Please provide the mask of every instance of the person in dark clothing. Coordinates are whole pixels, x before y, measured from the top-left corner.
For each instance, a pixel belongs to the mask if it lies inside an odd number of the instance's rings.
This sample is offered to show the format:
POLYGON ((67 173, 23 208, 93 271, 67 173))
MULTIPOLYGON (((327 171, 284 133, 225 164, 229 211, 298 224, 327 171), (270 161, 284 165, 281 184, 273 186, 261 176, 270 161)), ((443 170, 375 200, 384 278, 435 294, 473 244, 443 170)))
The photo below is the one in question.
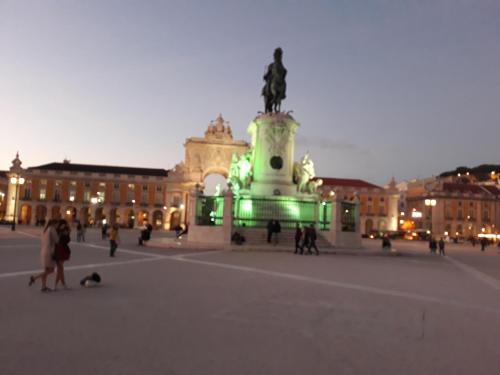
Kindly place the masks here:
POLYGON ((382 249, 385 250, 390 250, 391 248, 391 243, 389 237, 386 235, 382 237, 382 249))
POLYGON ((316 231, 314 227, 314 224, 311 224, 309 228, 307 228, 307 230, 309 234, 308 245, 307 244, 308 250, 308 254, 312 254, 311 249, 312 248, 314 248, 317 256, 318 254, 319 256, 319 251, 317 247, 315 241, 316 243, 317 236, 316 231))
POLYGON ((69 225, 67 221, 61 218, 58 223, 57 228, 57 232, 59 236, 59 242, 55 245, 54 256, 57 266, 54 290, 56 290, 60 281, 64 289, 68 289, 65 279, 64 268, 64 262, 70 259, 71 252, 69 246, 71 240, 70 233, 70 229, 69 225))
POLYGON ((104 223, 101 228, 102 240, 107 239, 108 224, 106 223, 104 223))
POLYGON ((480 239, 481 251, 485 251, 486 246, 488 245, 487 240, 487 239, 483 237, 480 239))
POLYGON ((146 224, 148 225, 144 225, 144 226, 140 233, 140 236, 138 240, 139 245, 142 246, 148 241, 151 239, 151 233, 153 229, 152 225, 150 224, 146 224))
POLYGON ((274 229, 274 222, 273 220, 269 220, 267 224, 267 242, 270 243, 271 243, 272 233, 273 235, 274 229))
POLYGON ((437 243, 436 241, 432 236, 429 242, 429 248, 431 253, 436 253, 437 249, 437 243))
POLYGON ((238 231, 234 232, 231 238, 231 241, 238 245, 242 245, 246 240, 245 237, 238 232, 236 232, 238 231))
POLYGON ((274 246, 275 245, 277 245, 279 241, 279 237, 278 236, 281 231, 281 226, 278 220, 275 220, 273 224, 274 241, 273 239, 274 246))
POLYGON ((300 253, 303 253, 303 249, 300 244, 303 234, 303 232, 301 228, 299 223, 296 224, 295 241, 295 249, 294 254, 298 254, 300 249, 300 253))
POLYGON ((439 254, 445 256, 445 243, 443 239, 444 238, 440 238, 438 245, 439 247, 439 254))
POLYGON ((85 277, 80 281, 80 285, 83 287, 92 287, 96 286, 101 282, 101 278, 99 274, 95 272, 85 277))

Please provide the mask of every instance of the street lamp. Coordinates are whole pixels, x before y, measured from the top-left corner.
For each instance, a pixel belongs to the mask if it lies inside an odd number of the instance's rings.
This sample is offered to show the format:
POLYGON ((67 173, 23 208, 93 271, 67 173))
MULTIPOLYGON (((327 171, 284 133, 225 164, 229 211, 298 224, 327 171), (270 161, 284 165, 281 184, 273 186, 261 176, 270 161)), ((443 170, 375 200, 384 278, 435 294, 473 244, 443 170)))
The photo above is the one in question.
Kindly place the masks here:
POLYGON ((428 234, 432 234, 432 218, 433 220, 432 213, 432 207, 436 206, 437 202, 436 199, 425 199, 424 202, 425 206, 430 207, 430 224, 428 234))
POLYGON ((14 207, 13 222, 11 228, 12 232, 16 230, 17 212, 17 205, 19 189, 19 186, 24 184, 25 180, 23 177, 17 176, 18 177, 13 176, 10 180, 11 184, 15 185, 15 198, 14 207))

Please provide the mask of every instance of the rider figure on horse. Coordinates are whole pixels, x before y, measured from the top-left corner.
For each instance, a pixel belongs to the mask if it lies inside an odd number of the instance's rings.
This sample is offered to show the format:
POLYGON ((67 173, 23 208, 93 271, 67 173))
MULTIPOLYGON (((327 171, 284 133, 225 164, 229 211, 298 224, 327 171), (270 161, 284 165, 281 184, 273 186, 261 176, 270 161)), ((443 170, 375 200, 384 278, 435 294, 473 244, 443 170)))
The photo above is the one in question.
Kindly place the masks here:
POLYGON ((263 77, 266 83, 262 90, 262 95, 264 96, 265 104, 265 113, 278 112, 281 110, 281 101, 286 98, 286 84, 285 79, 287 71, 282 62, 282 56, 283 52, 281 48, 276 48, 274 52, 274 62, 269 65, 266 73, 263 77))

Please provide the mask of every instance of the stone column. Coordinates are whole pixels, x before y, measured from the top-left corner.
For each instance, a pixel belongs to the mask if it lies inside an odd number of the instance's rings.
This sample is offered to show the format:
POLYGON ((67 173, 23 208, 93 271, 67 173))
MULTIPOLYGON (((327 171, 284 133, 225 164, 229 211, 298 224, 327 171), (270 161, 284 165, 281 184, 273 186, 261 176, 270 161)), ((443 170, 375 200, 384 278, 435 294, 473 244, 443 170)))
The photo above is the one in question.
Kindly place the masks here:
POLYGON ((252 150, 253 181, 251 187, 252 194, 258 196, 286 195, 291 196, 295 195, 296 191, 296 187, 293 183, 294 143, 295 132, 299 125, 290 115, 283 113, 275 113, 271 114, 267 113, 256 117, 250 124, 248 128, 248 132, 252 137, 252 150))
POLYGON ((232 232, 233 226, 233 196, 232 191, 229 190, 225 192, 224 198, 223 221, 223 242, 229 244, 231 243, 232 232))

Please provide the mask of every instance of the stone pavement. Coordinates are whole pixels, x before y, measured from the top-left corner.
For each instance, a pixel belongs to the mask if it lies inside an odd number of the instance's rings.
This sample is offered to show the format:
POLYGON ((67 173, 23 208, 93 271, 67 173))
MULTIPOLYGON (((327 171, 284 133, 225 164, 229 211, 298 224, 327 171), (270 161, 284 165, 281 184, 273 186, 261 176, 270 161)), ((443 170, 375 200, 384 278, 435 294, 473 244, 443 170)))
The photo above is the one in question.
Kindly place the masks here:
MULTIPOLYGON (((500 335, 500 256, 497 248, 488 248, 484 254, 466 245, 449 245, 449 258, 429 255, 425 243, 393 242, 401 256, 349 256, 345 253, 299 256, 281 251, 229 251, 214 249, 140 247, 136 245, 137 231, 122 231, 122 240, 116 258, 109 258, 107 244, 96 231, 90 230, 85 244, 72 242, 72 257, 67 266, 67 278, 72 290, 41 294, 38 286, 27 287, 28 276, 39 269, 39 228, 21 228, 15 233, 0 227, 0 330, 0 354, 1 374, 239 374, 498 374, 500 363, 497 346, 500 335), (79 279, 94 270, 103 276, 102 287, 84 290, 78 286, 79 279)), ((380 241, 364 241, 364 254, 380 253, 380 241)), ((154 232, 156 238, 166 235, 154 232)))

